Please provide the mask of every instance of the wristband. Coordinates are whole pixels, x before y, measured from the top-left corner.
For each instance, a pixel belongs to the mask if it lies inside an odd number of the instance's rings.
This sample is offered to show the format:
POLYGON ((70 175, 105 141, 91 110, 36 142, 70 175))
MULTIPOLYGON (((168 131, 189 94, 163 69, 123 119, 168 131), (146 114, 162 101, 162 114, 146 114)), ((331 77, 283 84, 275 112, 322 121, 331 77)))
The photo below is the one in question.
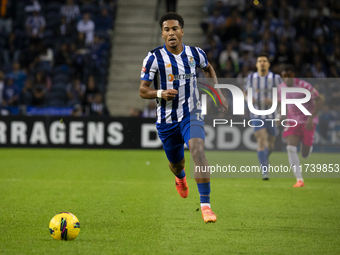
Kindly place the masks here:
POLYGON ((164 90, 157 90, 157 98, 163 99, 162 98, 162 91, 164 90))

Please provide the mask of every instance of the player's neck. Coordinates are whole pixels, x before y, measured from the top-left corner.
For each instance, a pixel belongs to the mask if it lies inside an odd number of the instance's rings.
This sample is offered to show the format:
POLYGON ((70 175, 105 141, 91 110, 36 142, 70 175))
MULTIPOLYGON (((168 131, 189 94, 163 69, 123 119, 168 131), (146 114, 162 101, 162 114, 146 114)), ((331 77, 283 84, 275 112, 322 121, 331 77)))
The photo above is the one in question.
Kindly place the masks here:
POLYGON ((172 48, 167 45, 166 44, 166 49, 171 53, 175 55, 180 55, 178 54, 182 53, 183 49, 183 45, 184 44, 180 43, 174 48, 172 48))
POLYGON ((264 77, 268 75, 269 71, 270 70, 268 70, 264 72, 258 71, 259 76, 264 77))

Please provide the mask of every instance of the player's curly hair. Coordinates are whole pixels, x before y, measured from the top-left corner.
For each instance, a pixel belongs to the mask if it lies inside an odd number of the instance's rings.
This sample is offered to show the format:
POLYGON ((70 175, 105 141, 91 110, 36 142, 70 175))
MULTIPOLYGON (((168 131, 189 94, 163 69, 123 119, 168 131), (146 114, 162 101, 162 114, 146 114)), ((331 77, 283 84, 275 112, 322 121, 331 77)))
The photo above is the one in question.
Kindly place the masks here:
POLYGON ((183 27, 184 29, 184 20, 182 16, 174 12, 169 12, 165 14, 161 17, 161 18, 159 22, 159 24, 162 30, 163 28, 163 22, 169 20, 177 20, 179 23, 182 29, 183 27))

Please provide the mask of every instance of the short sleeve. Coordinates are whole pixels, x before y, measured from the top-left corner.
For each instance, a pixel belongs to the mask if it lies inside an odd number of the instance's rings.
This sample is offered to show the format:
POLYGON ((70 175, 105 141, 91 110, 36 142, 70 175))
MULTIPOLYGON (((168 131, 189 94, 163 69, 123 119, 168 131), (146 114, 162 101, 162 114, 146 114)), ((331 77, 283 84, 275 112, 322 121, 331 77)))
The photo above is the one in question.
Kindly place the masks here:
POLYGON ((206 68, 208 65, 208 60, 206 54, 201 48, 197 48, 199 54, 200 64, 199 62, 199 67, 202 69, 206 68))
POLYGON ((310 84, 306 82, 304 82, 303 87, 306 88, 309 92, 310 90, 311 95, 311 99, 315 99, 316 98, 319 96, 319 92, 310 84))
POLYGON ((243 87, 243 90, 246 91, 247 91, 250 86, 251 79, 252 79, 250 75, 244 80, 246 81, 243 87))
POLYGON ((276 74, 275 73, 274 80, 275 78, 274 87, 279 87, 279 85, 283 83, 283 81, 280 75, 276 74))
POLYGON ((153 54, 149 52, 145 59, 144 59, 142 68, 141 73, 141 80, 149 81, 153 81, 153 80, 158 68, 157 60, 154 54, 153 54))

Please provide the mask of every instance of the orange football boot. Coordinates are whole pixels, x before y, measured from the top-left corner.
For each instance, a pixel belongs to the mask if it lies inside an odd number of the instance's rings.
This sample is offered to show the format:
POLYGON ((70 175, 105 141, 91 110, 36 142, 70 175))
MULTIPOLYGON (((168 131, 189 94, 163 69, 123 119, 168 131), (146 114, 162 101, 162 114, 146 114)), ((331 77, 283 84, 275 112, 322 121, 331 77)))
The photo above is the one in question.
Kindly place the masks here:
POLYGON ((305 186, 303 181, 297 181, 295 185, 292 187, 304 187, 305 186))
POLYGON ((175 176, 175 182, 177 191, 182 198, 184 198, 188 197, 189 192, 189 188, 186 180, 186 176, 182 179, 180 179, 175 176))
POLYGON ((202 217, 205 223, 209 223, 210 222, 215 223, 217 218, 218 217, 214 214, 209 206, 203 206, 201 209, 202 213, 202 217))

